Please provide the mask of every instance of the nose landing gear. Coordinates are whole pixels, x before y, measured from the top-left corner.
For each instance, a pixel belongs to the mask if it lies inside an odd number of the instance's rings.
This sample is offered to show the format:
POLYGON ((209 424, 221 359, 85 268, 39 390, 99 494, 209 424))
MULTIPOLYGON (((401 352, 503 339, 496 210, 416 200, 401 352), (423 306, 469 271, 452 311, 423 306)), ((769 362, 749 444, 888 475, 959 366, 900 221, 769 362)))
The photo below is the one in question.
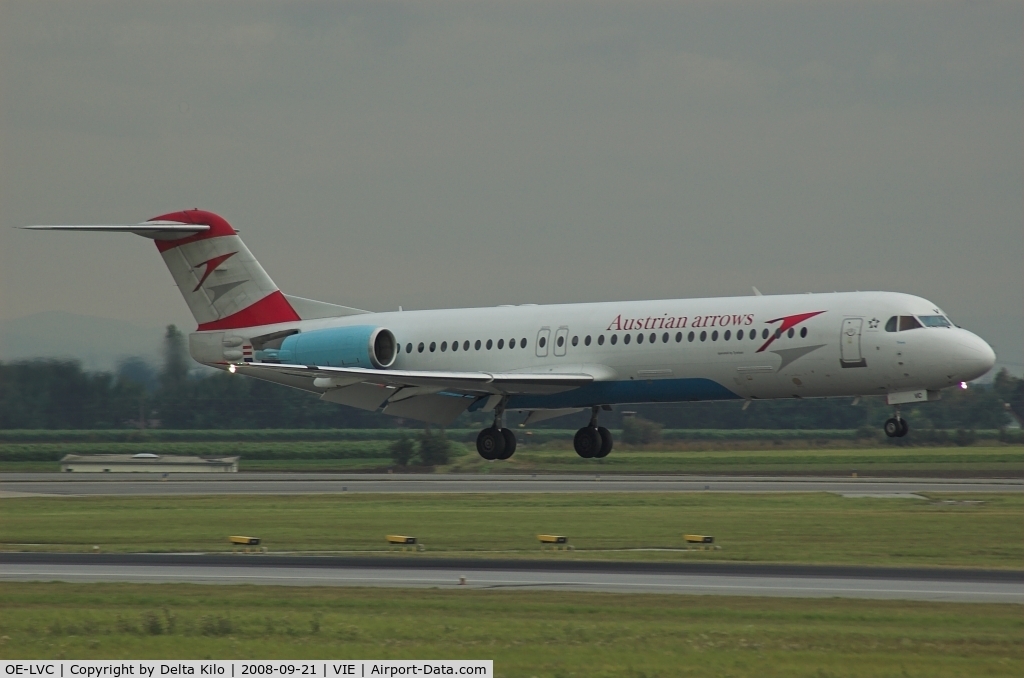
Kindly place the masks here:
POLYGON ((909 426, 906 420, 900 416, 899 408, 896 408, 895 417, 887 419, 884 425, 884 430, 886 435, 891 438, 896 437, 905 437, 909 431, 909 426))
POLYGON ((484 460, 508 460, 514 453, 517 446, 517 440, 512 430, 503 427, 504 402, 495 411, 494 423, 491 427, 481 430, 477 438, 476 445, 478 453, 484 460))
POLYGON ((579 429, 574 437, 574 449, 581 458, 605 458, 613 449, 613 437, 607 428, 599 426, 597 420, 599 408, 593 406, 591 419, 588 426, 579 429))

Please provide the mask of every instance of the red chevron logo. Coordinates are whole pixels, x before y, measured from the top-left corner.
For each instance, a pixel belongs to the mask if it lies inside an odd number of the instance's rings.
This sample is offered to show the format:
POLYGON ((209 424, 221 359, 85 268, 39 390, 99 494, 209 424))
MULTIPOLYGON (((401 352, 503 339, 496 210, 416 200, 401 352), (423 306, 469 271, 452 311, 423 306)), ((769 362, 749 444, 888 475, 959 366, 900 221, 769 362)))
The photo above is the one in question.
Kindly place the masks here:
POLYGON ((816 312, 802 313, 766 321, 769 325, 781 321, 782 323, 771 335, 768 339, 756 352, 762 352, 785 332, 808 319, 825 312, 826 311, 818 311, 816 312))
POLYGON ((202 285, 212 272, 222 263, 238 252, 230 252, 230 253, 212 258, 193 267, 194 270, 198 270, 201 267, 205 266, 205 270, 196 286, 193 290, 193 292, 198 291, 202 285))

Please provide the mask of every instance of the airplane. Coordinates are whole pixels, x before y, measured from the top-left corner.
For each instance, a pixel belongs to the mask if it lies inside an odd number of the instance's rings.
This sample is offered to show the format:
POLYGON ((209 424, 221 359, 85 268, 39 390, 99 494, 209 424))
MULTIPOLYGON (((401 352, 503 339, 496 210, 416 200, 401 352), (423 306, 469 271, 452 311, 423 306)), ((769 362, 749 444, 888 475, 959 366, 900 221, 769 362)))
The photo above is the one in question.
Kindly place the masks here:
POLYGON ((383 312, 378 313, 282 294, 227 221, 213 212, 195 209, 166 214, 138 224, 27 226, 35 230, 130 232, 153 240, 198 325, 188 338, 191 357, 201 364, 308 391, 329 402, 444 426, 466 411, 493 414, 493 424, 479 432, 476 451, 486 460, 508 460, 516 450, 517 436, 504 424, 507 412, 526 413, 524 425, 589 409, 592 419, 574 435, 574 450, 582 458, 604 458, 613 448, 612 434, 598 422, 600 413, 622 404, 709 401, 779 399, 885 395, 895 414, 883 424, 887 437, 903 437, 910 431, 899 406, 940 399, 942 390, 982 377, 995 364, 996 354, 982 338, 953 324, 938 306, 918 296, 888 292, 774 295, 730 297, 383 312))

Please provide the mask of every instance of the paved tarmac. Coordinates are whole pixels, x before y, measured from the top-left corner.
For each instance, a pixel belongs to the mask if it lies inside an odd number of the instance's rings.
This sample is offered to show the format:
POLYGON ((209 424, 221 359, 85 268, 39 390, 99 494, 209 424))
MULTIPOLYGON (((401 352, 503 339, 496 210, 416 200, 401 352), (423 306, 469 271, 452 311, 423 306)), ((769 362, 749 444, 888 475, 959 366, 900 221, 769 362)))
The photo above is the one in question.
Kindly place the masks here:
POLYGON ((1017 479, 839 478, 800 477, 645 476, 589 475, 502 475, 440 474, 436 475, 342 474, 173 474, 165 478, 157 474, 0 474, 0 497, 35 496, 88 496, 252 494, 326 494, 348 492, 375 493, 539 493, 598 492, 830 492, 842 494, 870 496, 907 496, 922 492, 1024 492, 1024 481, 1017 479))
POLYGON ((305 586, 350 586, 473 589, 530 589, 673 594, 807 597, 829 597, 1024 604, 1024 573, 980 570, 945 570, 732 564, 658 564, 563 561, 507 561, 356 558, 233 556, 114 554, 7 554, 0 554, 0 581, 41 581, 234 584, 305 586))

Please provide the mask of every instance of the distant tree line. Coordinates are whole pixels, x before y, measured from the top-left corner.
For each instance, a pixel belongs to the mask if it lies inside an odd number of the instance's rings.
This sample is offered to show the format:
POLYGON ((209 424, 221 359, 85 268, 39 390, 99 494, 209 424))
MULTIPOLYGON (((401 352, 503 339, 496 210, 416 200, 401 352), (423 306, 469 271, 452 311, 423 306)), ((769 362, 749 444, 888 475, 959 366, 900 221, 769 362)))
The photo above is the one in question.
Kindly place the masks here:
MULTIPOLYGON (((0 363, 0 429, 105 429, 122 428, 219 429, 302 428, 386 428, 419 424, 321 401, 314 394, 263 381, 217 372, 192 372, 183 334, 171 325, 165 334, 162 364, 158 370, 137 357, 123 361, 115 372, 85 372, 76 361, 38 360, 0 363)), ((855 407, 850 398, 756 401, 744 409, 738 402, 685 403, 666 405, 620 406, 616 412, 602 414, 602 424, 619 428, 635 412, 638 417, 671 429, 853 429, 879 426, 892 412, 881 398, 863 398, 855 407)), ((1003 370, 990 386, 945 390, 943 400, 903 409, 913 429, 999 429, 1009 424, 1008 410, 1024 421, 1024 382, 1003 370)), ((583 425, 589 413, 547 421, 543 426, 567 428, 583 425)), ((469 428, 488 424, 489 414, 465 414, 452 426, 469 428)))

